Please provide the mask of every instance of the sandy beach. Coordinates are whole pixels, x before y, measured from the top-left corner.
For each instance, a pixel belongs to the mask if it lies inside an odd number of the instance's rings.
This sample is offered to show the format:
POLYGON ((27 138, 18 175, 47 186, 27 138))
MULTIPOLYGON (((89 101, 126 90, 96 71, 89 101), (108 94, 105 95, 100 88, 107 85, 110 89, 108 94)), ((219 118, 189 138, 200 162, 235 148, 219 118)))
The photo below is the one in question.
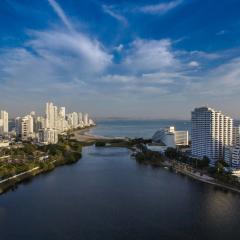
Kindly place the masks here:
POLYGON ((90 134, 88 129, 80 129, 82 130, 77 130, 72 133, 73 135, 75 135, 70 138, 75 139, 80 142, 85 142, 89 143, 99 141, 110 140, 108 141, 115 140, 125 140, 125 138, 117 137, 108 137, 96 135, 90 134))

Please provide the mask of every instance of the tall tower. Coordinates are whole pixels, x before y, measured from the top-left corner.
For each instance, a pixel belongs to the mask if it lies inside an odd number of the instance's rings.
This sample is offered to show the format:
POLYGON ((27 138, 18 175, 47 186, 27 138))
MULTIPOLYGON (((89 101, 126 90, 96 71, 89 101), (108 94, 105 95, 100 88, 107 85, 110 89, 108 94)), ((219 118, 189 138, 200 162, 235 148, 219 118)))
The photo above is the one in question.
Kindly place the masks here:
POLYGON ((52 104, 54 103, 51 102, 47 103, 46 104, 46 128, 53 128, 51 129, 55 128, 56 124, 56 122, 57 118, 56 120, 58 114, 57 111, 57 107, 52 104))
POLYGON ((195 108, 191 115, 191 119, 192 131, 191 135, 192 145, 192 155, 199 158, 203 158, 205 156, 209 157, 210 160, 215 161, 219 160, 224 158, 224 147, 232 145, 232 137, 233 123, 233 119, 225 115, 220 112, 208 107, 202 107, 198 108, 195 108))
POLYGON ((2 129, 2 133, 4 134, 8 133, 9 129, 8 117, 8 113, 4 110, 3 109, 0 113, 0 118, 2 121, 1 120, 2 129))

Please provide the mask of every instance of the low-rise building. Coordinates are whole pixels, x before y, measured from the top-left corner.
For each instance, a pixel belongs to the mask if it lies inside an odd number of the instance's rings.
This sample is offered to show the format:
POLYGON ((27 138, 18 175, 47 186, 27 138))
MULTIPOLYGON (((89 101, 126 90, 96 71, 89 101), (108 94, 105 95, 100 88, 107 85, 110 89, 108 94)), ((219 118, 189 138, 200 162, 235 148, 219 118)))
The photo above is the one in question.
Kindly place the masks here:
POLYGON ((1 140, 3 141, 0 141, 0 148, 7 147, 9 147, 10 142, 5 140, 1 140))
POLYGON ((188 144, 188 131, 176 131, 174 126, 169 126, 171 127, 167 127, 160 130, 155 133, 152 138, 153 142, 160 143, 162 143, 167 146, 175 148, 177 146, 187 146, 188 144))
POLYGON ((45 129, 40 129, 39 132, 38 136, 39 140, 40 143, 47 144, 54 144, 58 143, 58 131, 54 129, 44 128, 45 129))

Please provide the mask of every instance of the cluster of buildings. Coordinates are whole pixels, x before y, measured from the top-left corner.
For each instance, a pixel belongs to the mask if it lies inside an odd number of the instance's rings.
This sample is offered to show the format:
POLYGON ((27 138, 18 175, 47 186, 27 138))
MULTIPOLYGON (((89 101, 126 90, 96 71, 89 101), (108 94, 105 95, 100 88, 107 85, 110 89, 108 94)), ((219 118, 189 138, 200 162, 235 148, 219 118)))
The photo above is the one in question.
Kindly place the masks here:
POLYGON ((191 113, 191 140, 189 140, 189 136, 188 131, 176 131, 173 126, 167 127, 160 130, 155 133, 152 138, 153 142, 157 143, 161 143, 168 147, 186 146, 190 145, 191 149, 191 156, 196 158, 201 159, 205 156, 209 158, 212 164, 219 160, 223 160, 233 169, 240 169, 240 123, 234 120, 230 117, 224 114, 220 111, 217 111, 212 108, 203 106, 203 107, 195 108, 191 113))
MULTIPOLYGON (((83 114, 79 112, 66 113, 65 107, 60 107, 56 106, 51 102, 46 103, 45 114, 44 116, 37 116, 35 112, 31 112, 31 113, 23 117, 17 117, 15 120, 15 125, 14 129, 10 133, 8 128, 9 126, 8 113, 5 111, 1 111, 0 126, 0 135, 3 136, 15 135, 17 140, 26 141, 34 141, 43 144, 54 144, 58 142, 58 135, 64 133, 69 130, 80 128, 84 128, 90 126, 95 125, 94 121, 88 117, 88 113, 83 114)), ((2 138, 2 145, 4 140, 2 138)))
POLYGON ((193 156, 201 159, 206 155, 211 161, 213 163, 219 160, 224 160, 231 168, 236 169, 240 169, 240 125, 234 121, 231 117, 227 116, 221 112, 209 107, 202 107, 198 108, 195 108, 191 115, 191 123, 192 127, 191 136, 191 148, 193 156))

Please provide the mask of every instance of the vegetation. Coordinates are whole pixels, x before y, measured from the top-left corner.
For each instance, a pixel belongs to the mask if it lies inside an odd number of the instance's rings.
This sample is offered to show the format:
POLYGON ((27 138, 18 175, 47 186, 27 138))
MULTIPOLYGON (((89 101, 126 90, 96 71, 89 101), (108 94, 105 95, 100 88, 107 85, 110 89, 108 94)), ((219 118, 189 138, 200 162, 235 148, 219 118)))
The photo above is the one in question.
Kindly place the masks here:
POLYGON ((143 163, 146 164, 152 162, 150 163, 157 164, 161 164, 162 161, 164 161, 164 158, 162 154, 158 152, 148 150, 143 152, 138 152, 135 157, 136 159, 139 163, 143 163))
POLYGON ((104 142, 96 142, 95 145, 97 147, 102 147, 106 146, 106 143, 104 142))
POLYGON ((1 149, 0 156, 6 156, 6 159, 1 159, 0 164, 0 180, 5 179, 23 172, 25 172, 34 168, 37 167, 43 171, 49 171, 54 169, 58 165, 69 164, 73 163, 77 161, 81 158, 82 145, 78 142, 67 137, 61 137, 58 144, 52 144, 41 146, 33 145, 35 144, 25 143, 19 147, 7 149, 1 149))
POLYGON ((167 148, 164 154, 148 150, 144 144, 137 144, 137 148, 141 151, 136 154, 136 160, 140 163, 155 165, 160 165, 164 160, 175 161, 181 163, 188 164, 184 166, 189 166, 189 169, 194 170, 200 170, 201 175, 204 173, 209 175, 221 182, 230 186, 234 186, 240 188, 240 184, 237 177, 232 175, 231 172, 227 172, 226 169, 228 166, 223 160, 217 161, 214 167, 209 166, 210 161, 208 157, 203 157, 203 159, 198 159, 188 156, 182 152, 177 149, 173 148, 167 148))

